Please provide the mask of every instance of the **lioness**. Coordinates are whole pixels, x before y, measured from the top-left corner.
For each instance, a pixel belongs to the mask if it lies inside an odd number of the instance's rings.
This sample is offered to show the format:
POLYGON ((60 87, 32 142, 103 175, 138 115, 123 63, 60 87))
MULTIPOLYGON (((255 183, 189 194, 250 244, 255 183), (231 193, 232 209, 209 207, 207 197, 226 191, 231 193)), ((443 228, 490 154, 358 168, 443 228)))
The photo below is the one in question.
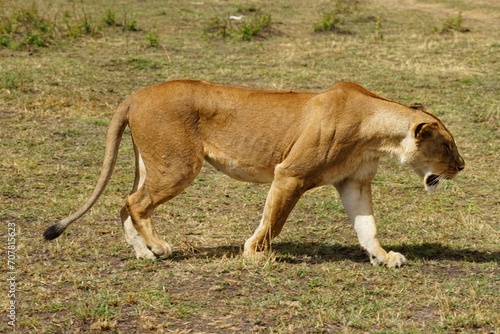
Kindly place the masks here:
POLYGON ((116 161, 119 146, 125 127, 130 126, 135 151, 136 171, 132 192, 121 211, 125 238, 134 250, 137 258, 163 258, 172 255, 171 246, 159 237, 151 220, 151 215, 157 206, 175 197, 193 181, 205 160, 224 173, 238 180, 260 183, 271 183, 260 224, 254 233, 244 244, 244 255, 250 257, 268 249, 271 242, 280 232, 289 214, 302 194, 312 188, 324 185, 333 185, 338 190, 347 215, 357 234, 361 246, 368 254, 372 264, 382 264, 393 267, 407 263, 404 255, 392 251, 388 253, 381 247, 377 238, 371 199, 371 185, 381 156, 390 155, 409 166, 422 178, 426 191, 433 191, 442 179, 451 179, 464 168, 464 161, 458 151, 452 136, 439 119, 429 113, 419 104, 408 107, 379 96, 354 83, 340 82, 319 93, 305 92, 279 92, 220 85, 202 81, 175 80, 144 88, 127 98, 118 108, 109 126, 103 167, 97 184, 89 200, 79 211, 49 227, 44 233, 45 240, 55 239, 73 222, 82 216, 94 205, 109 181, 116 161))

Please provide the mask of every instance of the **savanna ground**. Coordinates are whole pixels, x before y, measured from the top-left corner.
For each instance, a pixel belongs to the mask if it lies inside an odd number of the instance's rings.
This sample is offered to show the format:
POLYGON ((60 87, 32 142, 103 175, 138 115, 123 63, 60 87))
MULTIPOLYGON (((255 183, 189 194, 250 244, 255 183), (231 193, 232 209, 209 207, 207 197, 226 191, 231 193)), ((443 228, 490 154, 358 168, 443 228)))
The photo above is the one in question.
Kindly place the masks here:
POLYGON ((115 332, 120 333, 173 332, 178 333, 365 333, 441 333, 460 332, 497 333, 500 325, 499 212, 499 100, 500 8, 495 1, 450 0, 288 1, 62 1, 3 0, 0 4, 0 173, 0 218, 2 229, 2 271, 0 332, 41 333, 115 332), (55 242, 44 242, 40 236, 46 227, 80 207, 90 194, 100 170, 106 128, 117 104, 126 96, 143 86, 174 78, 189 78, 278 90, 321 90, 340 80, 354 81, 377 93, 403 103, 422 102, 449 127, 467 164, 464 172, 429 196, 415 174, 389 160, 383 160, 374 183, 374 204, 381 242, 388 248, 404 253, 410 265, 395 270, 370 265, 347 221, 337 195, 331 186, 308 192, 298 204, 280 236, 273 243, 274 253, 262 263, 249 263, 240 258, 243 242, 258 224, 268 186, 237 182, 206 166, 194 184, 181 195, 160 208, 155 215, 158 230, 174 248, 174 258, 163 261, 137 261, 124 241, 118 213, 133 181, 133 154, 129 135, 125 135, 113 179, 97 205, 55 242), (11 302, 15 302, 15 328, 8 324, 11 302), (15 259, 8 268, 8 248, 15 249, 15 259), (8 226, 15 226, 15 236, 8 240, 8 226), (229 15, 244 16, 242 21, 229 20, 229 15))

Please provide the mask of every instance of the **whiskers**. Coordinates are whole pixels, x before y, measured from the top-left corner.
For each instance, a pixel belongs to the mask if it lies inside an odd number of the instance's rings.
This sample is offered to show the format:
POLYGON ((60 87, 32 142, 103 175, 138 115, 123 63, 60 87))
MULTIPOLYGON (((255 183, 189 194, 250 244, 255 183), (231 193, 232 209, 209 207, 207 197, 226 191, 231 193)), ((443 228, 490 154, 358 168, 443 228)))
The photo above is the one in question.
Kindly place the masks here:
POLYGON ((439 178, 442 180, 450 180, 454 178, 457 174, 457 171, 455 170, 447 170, 443 172, 439 175, 439 178))
POLYGON ((433 173, 426 176, 425 179, 425 184, 426 190, 430 191, 434 191, 442 186, 442 182, 440 181, 447 180, 451 179, 457 174, 446 170, 438 174, 433 173))

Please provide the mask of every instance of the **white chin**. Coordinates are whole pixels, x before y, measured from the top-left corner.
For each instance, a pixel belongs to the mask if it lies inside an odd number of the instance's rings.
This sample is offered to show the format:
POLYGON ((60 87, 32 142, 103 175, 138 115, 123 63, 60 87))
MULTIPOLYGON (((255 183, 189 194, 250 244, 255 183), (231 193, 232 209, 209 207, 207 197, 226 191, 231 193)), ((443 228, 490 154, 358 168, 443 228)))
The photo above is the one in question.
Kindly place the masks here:
POLYGON ((424 181, 424 187, 426 191, 430 193, 435 191, 437 189, 437 185, 431 185, 433 186, 427 185, 424 181))

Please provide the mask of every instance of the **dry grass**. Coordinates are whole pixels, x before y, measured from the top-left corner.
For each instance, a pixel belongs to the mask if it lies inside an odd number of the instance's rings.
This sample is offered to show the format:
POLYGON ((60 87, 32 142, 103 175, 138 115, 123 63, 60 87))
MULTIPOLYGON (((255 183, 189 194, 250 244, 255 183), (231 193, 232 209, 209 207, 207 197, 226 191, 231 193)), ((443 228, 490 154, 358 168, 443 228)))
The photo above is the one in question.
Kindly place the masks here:
MULTIPOLYGON (((16 333, 69 333, 106 331, 120 333, 170 332, 177 333, 261 333, 464 332, 495 333, 500 324, 499 308, 499 158, 498 60, 499 42, 498 22, 499 8, 489 2, 459 1, 324 1, 320 2, 286 1, 234 3, 215 1, 155 1, 118 3, 110 1, 50 2, 34 1, 39 13, 55 28, 47 47, 31 46, 22 49, 0 48, 0 171, 3 182, 0 188, 0 218, 3 236, 8 234, 8 222, 16 225, 16 333), (164 206, 155 214, 158 230, 174 247, 174 257, 164 262, 136 261, 122 236, 118 212, 133 180, 133 154, 129 138, 124 140, 112 182, 94 209, 54 242, 43 242, 40 235, 47 226, 77 209, 91 192, 100 168, 106 127, 116 106, 127 95, 141 87, 172 78, 205 79, 222 83, 289 90, 320 90, 340 80, 355 81, 373 91, 403 103, 422 102, 444 121, 455 136, 468 166, 461 175, 434 194, 426 195, 416 175, 390 161, 383 161, 374 185, 374 202, 382 244, 407 255, 410 265, 395 271, 371 266, 360 250, 334 190, 326 187, 305 194, 274 244, 274 253, 263 263, 248 263, 240 257, 241 247, 259 221, 268 186, 239 183, 206 167, 190 189, 164 206), (251 5, 272 17, 273 34, 247 42, 236 38, 208 38, 204 32, 212 18, 232 15, 251 5), (70 38, 61 22, 68 11, 75 26, 84 14, 97 33, 70 38), (343 32, 314 33, 313 28, 333 9, 342 19, 343 32), (138 31, 104 25, 99 28, 111 9, 119 23, 134 17, 138 31), (466 31, 440 31, 447 19, 456 18, 460 11, 466 31)), ((23 5, 29 9, 33 2, 9 1, 0 2, 0 14, 10 18, 23 5)), ((0 332, 12 332, 7 319, 10 299, 0 300, 0 332)), ((5 296, 10 286, 3 280, 1 291, 5 296)))

